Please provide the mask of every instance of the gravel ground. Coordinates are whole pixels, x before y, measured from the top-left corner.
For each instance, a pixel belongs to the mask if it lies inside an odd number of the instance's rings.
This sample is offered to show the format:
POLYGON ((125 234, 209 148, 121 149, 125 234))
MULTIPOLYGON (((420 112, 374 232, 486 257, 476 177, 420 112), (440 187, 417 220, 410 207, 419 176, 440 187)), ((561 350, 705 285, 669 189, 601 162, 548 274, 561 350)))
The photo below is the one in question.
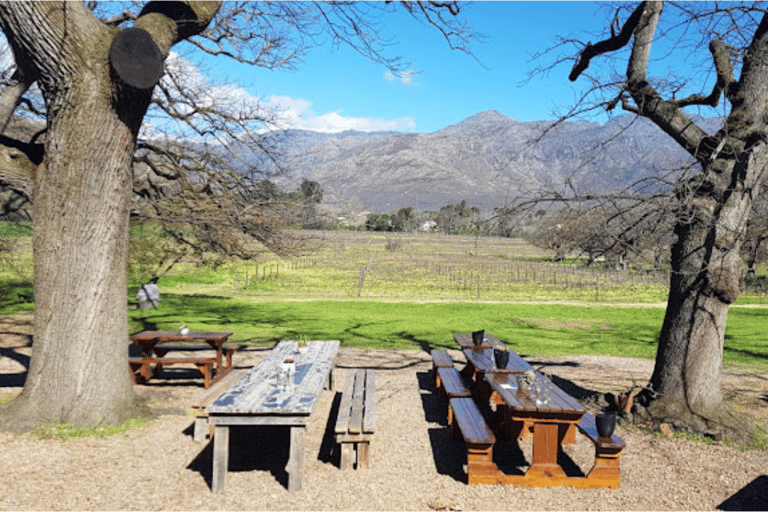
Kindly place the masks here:
MULTIPOLYGON (((768 510, 768 451, 742 451, 732 446, 661 437, 635 428, 617 427, 616 431, 627 443, 621 459, 622 481, 620 490, 585 490, 484 485, 468 486, 465 482, 464 447, 450 438, 445 404, 436 398, 429 356, 423 351, 387 351, 340 349, 335 386, 341 389, 349 368, 375 368, 377 381, 377 431, 371 446, 371 468, 363 470, 340 471, 332 430, 341 390, 324 393, 307 430, 304 487, 299 493, 286 492, 287 434, 284 429, 245 427, 232 429, 230 461, 226 493, 217 496, 210 492, 212 444, 193 442, 189 402, 202 391, 202 380, 193 368, 170 367, 162 377, 135 388, 149 399, 160 415, 147 426, 108 438, 41 440, 31 436, 0 433, 0 510, 258 510, 645 510, 768 510)), ((541 366, 574 395, 624 390, 647 380, 653 367, 650 361, 604 357, 526 358, 537 368, 541 366)), ((0 320, 0 396, 13 396, 19 392, 29 348, 24 324, 0 320)), ((765 376, 727 372, 723 381, 727 395, 765 418, 768 382, 765 376)), ((500 465, 526 464, 531 458, 530 440, 496 446, 495 455, 500 465)), ((575 444, 564 447, 567 455, 583 472, 590 470, 594 457, 592 444, 581 435, 575 444)), ((235 366, 250 367, 264 356, 265 350, 252 349, 235 353, 235 366)), ((464 362, 460 351, 452 351, 453 360, 464 362)))

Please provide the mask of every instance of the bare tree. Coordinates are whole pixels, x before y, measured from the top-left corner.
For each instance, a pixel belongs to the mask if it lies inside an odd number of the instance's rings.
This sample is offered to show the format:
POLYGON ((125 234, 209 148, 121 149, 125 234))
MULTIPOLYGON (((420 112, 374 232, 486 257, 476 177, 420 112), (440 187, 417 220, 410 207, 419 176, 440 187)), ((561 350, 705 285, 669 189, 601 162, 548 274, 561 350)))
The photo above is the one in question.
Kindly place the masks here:
MULTIPOLYGON (((204 117, 205 97, 199 97, 166 66, 167 80, 159 82, 172 47, 185 41, 201 52, 234 58, 257 65, 290 66, 315 44, 348 44, 396 72, 406 69, 404 61, 385 56, 389 40, 382 36, 383 16, 403 6, 424 23, 438 28, 453 47, 466 49, 469 32, 461 22, 455 2, 423 2, 377 3, 335 2, 328 4, 296 2, 149 2, 139 10, 130 7, 120 14, 95 12, 81 2, 54 1, 50 2, 0 2, 0 26, 12 49, 17 69, 0 96, 0 127, 6 127, 17 108, 25 106, 24 95, 35 83, 41 92, 46 125, 44 137, 12 146, 1 141, 6 158, 0 159, 0 180, 6 186, 19 176, 24 187, 16 187, 33 201, 34 237, 35 341, 28 375, 22 395, 0 410, 0 422, 8 428, 25 428, 39 423, 64 422, 85 425, 118 423, 137 412, 138 403, 129 379, 126 346, 128 331, 126 291, 127 240, 133 180, 131 163, 136 151, 150 151, 186 165, 184 190, 192 191, 170 207, 156 203, 155 215, 185 219, 219 206, 235 224, 252 211, 255 223, 266 211, 240 205, 243 189, 222 179, 206 180, 207 169, 216 165, 217 152, 202 148, 195 156, 171 151, 172 145, 150 148, 151 138, 138 136, 150 104, 184 124, 183 135, 195 133, 213 142, 225 122, 246 128, 255 115, 235 109, 229 117, 204 117), (179 97, 159 100, 171 90, 179 97), (132 19, 132 27, 118 28, 132 19), (210 201, 199 200, 200 192, 210 201)), ((177 169, 162 165, 148 156, 145 163, 161 173, 177 169)), ((270 230, 259 235, 269 240, 270 230)))
MULTIPOLYGON (((688 152, 697 165, 695 173, 689 173, 676 181, 675 241, 671 253, 672 272, 668 304, 661 332, 654 371, 648 385, 636 400, 652 418, 703 433, 724 432, 728 435, 740 436, 742 419, 727 413, 720 387, 725 326, 729 307, 738 296, 742 264, 740 253, 753 199, 759 194, 768 161, 765 135, 768 109, 768 15, 763 7, 744 3, 733 4, 641 2, 618 10, 609 37, 597 43, 583 45, 570 75, 571 81, 584 77, 605 95, 602 105, 611 108, 621 105, 624 110, 651 120, 688 152), (699 36, 694 42, 680 40, 674 49, 684 56, 699 49, 701 39, 708 39, 709 65, 701 69, 711 72, 716 78, 711 90, 677 97, 682 90, 690 90, 691 84, 676 76, 655 77, 650 75, 652 44, 678 31, 699 36), (717 108, 722 100, 729 109, 723 128, 711 135, 699 126, 686 108, 717 108), (619 79, 608 63, 625 63, 624 77, 619 79), (597 62, 606 64, 609 73, 588 74, 597 62), (630 13, 621 24, 620 20, 624 12, 630 13), (605 59, 610 54, 617 59, 605 59)), ((703 78, 705 72, 689 78, 703 78)))

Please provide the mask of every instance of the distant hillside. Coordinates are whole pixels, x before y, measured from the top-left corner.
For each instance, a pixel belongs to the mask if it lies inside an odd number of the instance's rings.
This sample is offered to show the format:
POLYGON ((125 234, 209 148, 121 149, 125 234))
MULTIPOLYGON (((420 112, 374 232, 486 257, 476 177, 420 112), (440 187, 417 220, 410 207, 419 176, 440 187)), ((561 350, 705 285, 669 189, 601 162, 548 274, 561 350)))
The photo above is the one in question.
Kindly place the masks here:
MULTIPOLYGON (((628 115, 621 115, 604 124, 581 121, 561 123, 554 127, 547 121, 522 123, 491 109, 432 133, 374 133, 348 132, 330 134, 293 130, 280 135, 279 145, 284 156, 284 162, 291 171, 291 179, 281 182, 282 187, 293 189, 305 178, 319 182, 324 189, 326 199, 341 201, 357 198, 371 211, 386 212, 410 206, 418 210, 435 210, 445 205, 467 200, 471 205, 489 209, 505 204, 509 199, 553 184, 562 186, 568 177, 574 185, 588 187, 594 191, 624 186, 661 169, 673 169, 688 161, 688 156, 669 137, 648 121, 628 115)), ((705 129, 715 132, 718 120, 704 120, 705 129)))

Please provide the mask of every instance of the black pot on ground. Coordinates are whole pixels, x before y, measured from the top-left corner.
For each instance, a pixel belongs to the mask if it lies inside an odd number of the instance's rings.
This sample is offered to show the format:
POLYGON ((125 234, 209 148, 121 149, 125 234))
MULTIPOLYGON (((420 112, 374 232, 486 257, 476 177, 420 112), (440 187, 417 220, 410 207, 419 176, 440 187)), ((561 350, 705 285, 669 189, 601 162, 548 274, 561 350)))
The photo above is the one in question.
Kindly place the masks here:
POLYGON ((506 369, 509 359, 509 352, 500 350, 494 350, 494 356, 496 367, 499 369, 506 369))
POLYGON ((482 345, 484 338, 484 330, 480 330, 472 332, 472 339, 474 346, 478 346, 482 345))
POLYGON ((613 434, 615 428, 616 420, 616 413, 600 413, 602 414, 597 414, 595 418, 596 422, 596 426, 599 436, 602 438, 610 439, 613 434))

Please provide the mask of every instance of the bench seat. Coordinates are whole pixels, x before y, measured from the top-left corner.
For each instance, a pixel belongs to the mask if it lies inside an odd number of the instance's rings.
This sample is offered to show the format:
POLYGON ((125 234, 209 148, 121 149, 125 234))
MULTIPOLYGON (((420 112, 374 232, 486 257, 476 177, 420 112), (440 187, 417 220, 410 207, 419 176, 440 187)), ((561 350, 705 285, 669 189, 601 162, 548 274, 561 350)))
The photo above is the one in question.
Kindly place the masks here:
MULTIPOLYGON (((213 348, 208 344, 180 344, 176 345, 164 344, 160 344, 153 347, 153 352, 160 357, 164 357, 168 352, 175 351, 190 351, 213 350, 213 348)), ((239 347, 235 346, 223 346, 222 351, 226 362, 224 367, 232 367, 232 357, 235 351, 237 351, 239 347)))
POLYGON ((447 400, 451 398, 462 397, 471 397, 470 390, 466 387, 458 370, 452 366, 450 368, 442 367, 437 368, 437 385, 440 396, 443 400, 447 400))
POLYGON ((494 484, 498 482, 499 469, 492 459, 492 451, 495 441, 495 437, 472 398, 459 397, 449 399, 449 419, 453 438, 457 440, 463 438, 467 449, 467 471, 469 484, 494 484))
POLYGON ((369 446, 376 429, 375 414, 375 374, 373 370, 353 370, 348 376, 347 383, 340 404, 335 429, 335 441, 340 444, 341 450, 340 465, 341 469, 358 468, 365 468, 369 466, 369 446))
POLYGON ((453 367, 453 362, 447 350, 441 349, 433 349, 431 352, 431 356, 433 361, 432 370, 436 380, 436 384, 439 389, 439 384, 437 381, 438 376, 437 373, 437 369, 442 367, 447 368, 453 367))
POLYGON ((588 479, 603 482, 605 487, 614 488, 619 488, 620 484, 620 456, 621 452, 625 446, 625 442, 617 435, 613 434, 610 439, 600 438, 597 430, 595 417, 588 412, 583 415, 581 420, 577 425, 578 429, 595 444, 595 465, 587 476, 588 479))
POLYGON ((213 432, 213 427, 208 425, 208 416, 204 409, 214 402, 224 393, 243 375, 248 372, 249 368, 232 370, 204 392, 198 395, 191 404, 192 412, 195 417, 193 440, 197 442, 201 442, 205 440, 207 436, 212 436, 213 432))

